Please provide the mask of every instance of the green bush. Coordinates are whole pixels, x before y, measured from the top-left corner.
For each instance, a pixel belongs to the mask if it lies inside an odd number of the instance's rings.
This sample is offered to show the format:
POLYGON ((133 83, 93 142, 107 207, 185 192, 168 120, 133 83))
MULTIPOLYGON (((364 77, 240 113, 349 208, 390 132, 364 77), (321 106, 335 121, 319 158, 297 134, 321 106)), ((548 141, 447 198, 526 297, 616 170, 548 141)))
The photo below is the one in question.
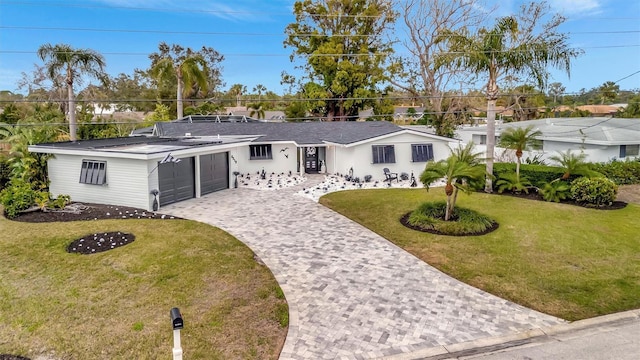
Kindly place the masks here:
POLYGON ((425 229, 432 230, 442 234, 457 236, 479 234, 485 232, 493 227, 496 223, 494 220, 487 216, 479 213, 473 210, 457 207, 454 210, 450 221, 444 221, 446 206, 446 202, 442 201, 438 202, 429 202, 421 204, 418 208, 411 213, 407 221, 410 225, 419 227, 425 229))
POLYGON ((1 153, 0 156, 0 191, 4 189, 8 184, 10 180, 11 174, 11 170, 9 165, 8 158, 4 157, 1 153))
MULTIPOLYGON (((522 164, 520 168, 520 176, 528 179, 530 183, 541 188, 545 183, 549 183, 562 177, 565 171, 561 167, 542 165, 526 164, 522 164)), ((516 167, 516 163, 495 163, 493 169, 494 177, 499 178, 504 174, 511 173, 515 173, 516 167)), ((568 180, 571 181, 580 177, 579 175, 571 175, 568 180)))
POLYGON ((595 178, 583 178, 585 177, 574 180, 571 184, 571 197, 577 202, 595 206, 597 207, 610 204, 616 199, 618 187, 612 180, 603 177, 595 178))
POLYGON ((13 218, 18 215, 18 213, 29 208, 30 207, 35 205, 37 199, 43 196, 41 191, 37 191, 32 188, 31 184, 19 178, 13 178, 9 183, 8 187, 7 187, 0 192, 0 203, 4 206, 6 218, 13 218))
POLYGON ((20 178, 15 177, 11 179, 7 187, 0 192, 0 202, 3 206, 5 211, 5 216, 10 219, 15 217, 21 212, 33 206, 37 206, 42 210, 54 208, 60 209, 69 204, 71 199, 69 195, 59 195, 56 199, 51 198, 49 191, 35 190, 32 184, 27 182, 20 178))
POLYGON ((634 184, 640 184, 640 161, 636 160, 627 160, 625 161, 613 161, 606 163, 599 163, 593 164, 593 169, 601 173, 614 182, 619 185, 634 184))
POLYGON ((570 196, 570 192, 571 188, 569 182, 559 179, 543 184, 539 191, 542 196, 544 200, 548 201, 559 202, 562 200, 566 200, 570 196))

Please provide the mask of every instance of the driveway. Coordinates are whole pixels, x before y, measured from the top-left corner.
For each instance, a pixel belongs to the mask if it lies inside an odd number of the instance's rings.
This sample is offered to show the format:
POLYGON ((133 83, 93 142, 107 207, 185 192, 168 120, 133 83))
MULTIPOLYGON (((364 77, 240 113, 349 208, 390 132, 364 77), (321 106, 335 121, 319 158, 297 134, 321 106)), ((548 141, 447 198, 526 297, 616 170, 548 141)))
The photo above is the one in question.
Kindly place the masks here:
POLYGON ((320 182, 321 178, 312 178, 298 187, 281 190, 230 189, 164 207, 161 212, 207 223, 225 230, 250 247, 271 270, 283 290, 289 305, 290 325, 280 359, 373 359, 425 350, 434 347, 505 335, 558 324, 564 321, 509 302, 462 283, 442 273, 360 225, 295 192, 320 182))

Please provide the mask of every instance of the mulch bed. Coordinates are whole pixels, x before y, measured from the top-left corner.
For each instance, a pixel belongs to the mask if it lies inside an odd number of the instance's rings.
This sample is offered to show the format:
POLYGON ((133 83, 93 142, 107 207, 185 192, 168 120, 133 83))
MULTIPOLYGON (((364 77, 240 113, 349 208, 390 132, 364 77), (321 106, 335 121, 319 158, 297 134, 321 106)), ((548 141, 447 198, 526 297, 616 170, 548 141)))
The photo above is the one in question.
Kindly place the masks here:
POLYGON ((487 234, 496 230, 500 225, 496 222, 490 227, 485 230, 485 231, 473 233, 463 234, 450 234, 444 233, 434 229, 413 225, 408 222, 411 212, 409 212, 402 216, 400 220, 401 224, 408 228, 418 231, 425 232, 437 235, 454 236, 479 236, 487 234))
MULTIPOLYGON (((587 208, 601 210, 617 210, 625 208, 629 203, 622 201, 615 201, 608 205, 598 207, 588 204, 584 203, 580 203, 573 200, 563 200, 558 203, 577 206, 587 208)), ((542 196, 537 193, 533 192, 528 193, 516 193, 506 192, 500 193, 494 192, 493 195, 504 196, 509 196, 524 199, 538 201, 546 201, 542 196)), ((485 191, 478 191, 483 193, 485 191)))
POLYGON ((87 203, 73 203, 69 206, 80 209, 78 213, 59 211, 37 211, 21 213, 11 220, 36 223, 51 222, 82 221, 91 220, 120 219, 177 219, 177 217, 161 214, 137 208, 122 206, 87 203))
POLYGON ((90 254, 102 252, 114 249, 128 244, 134 241, 136 237, 132 234, 119 232, 106 232, 102 233, 97 233, 85 235, 81 238, 74 241, 67 246, 67 252, 71 253, 90 254))
MULTIPOLYGON (((179 219, 178 217, 161 214, 131 207, 88 203, 71 203, 65 211, 33 211, 22 213, 11 220, 15 221, 35 223, 58 222, 81 221, 89 221, 111 219, 179 219)), ((129 244, 135 240, 135 235, 118 231, 102 231, 89 234, 73 241, 67 245, 67 252, 72 253, 85 254, 92 254, 111 250, 129 244)), ((29 359, 20 357, 9 357, 10 355, 6 355, 0 354, 0 360, 14 360, 29 359)))

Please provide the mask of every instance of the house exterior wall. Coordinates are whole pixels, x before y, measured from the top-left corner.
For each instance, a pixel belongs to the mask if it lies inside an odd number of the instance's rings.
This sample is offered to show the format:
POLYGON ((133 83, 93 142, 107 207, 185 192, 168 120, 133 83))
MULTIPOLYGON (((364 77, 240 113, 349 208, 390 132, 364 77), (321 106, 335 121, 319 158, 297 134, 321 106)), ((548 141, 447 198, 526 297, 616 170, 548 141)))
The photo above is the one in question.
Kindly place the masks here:
MULTIPOLYGON (((152 177, 148 176, 149 172, 149 166, 148 161, 116 158, 107 158, 96 156, 63 155, 59 154, 48 161, 49 176, 51 181, 50 191, 54 197, 62 194, 71 195, 72 201, 94 203, 109 204, 149 209, 153 199, 149 194, 150 190, 149 183, 152 177), (106 162, 106 185, 99 185, 83 184, 79 182, 82 163, 83 159, 106 162)), ((157 174, 155 180, 157 185, 157 174)))
POLYGON ((297 165, 297 149, 294 143, 272 143, 272 159, 259 160, 250 160, 250 146, 242 146, 235 148, 234 157, 237 161, 237 165, 232 162, 232 169, 236 168, 240 173, 255 173, 260 172, 264 169, 268 173, 287 173, 290 171, 294 173, 298 172, 297 165))
MULTIPOLYGON (((543 143, 543 148, 539 150, 524 151, 522 156, 523 162, 527 157, 532 158, 537 155, 548 164, 552 166, 552 161, 549 160, 550 157, 557 156, 561 152, 565 152, 569 150, 576 153, 583 152, 587 155, 586 162, 607 162, 613 159, 619 159, 619 146, 596 145, 590 144, 570 143, 566 142, 545 140, 543 143)), ((515 161, 515 151, 499 147, 495 147, 495 160, 498 162, 504 162, 515 161)), ((486 154, 486 145, 475 145, 476 151, 486 154)))
MULTIPOLYGON (((389 168, 391 172, 395 172, 399 174, 405 172, 410 175, 412 171, 417 178, 424 169, 427 162, 413 162, 411 144, 433 144, 434 161, 438 161, 444 159, 449 156, 450 152, 449 142, 443 139, 431 138, 409 133, 402 133, 397 135, 386 138, 363 143, 352 147, 336 147, 335 162, 335 172, 342 174, 348 174, 350 169, 353 168, 353 175, 362 179, 367 175, 371 175, 373 180, 384 180, 383 168, 389 168), (375 145, 393 145, 395 154, 395 163, 386 163, 374 164, 372 148, 375 145)), ((331 161, 331 157, 327 158, 331 161)))
POLYGON ((607 162, 613 159, 619 159, 619 146, 595 145, 591 144, 571 143, 562 142, 545 140, 543 143, 543 149, 546 158, 557 155, 561 152, 565 152, 568 150, 577 153, 583 152, 587 155, 586 162, 607 162))

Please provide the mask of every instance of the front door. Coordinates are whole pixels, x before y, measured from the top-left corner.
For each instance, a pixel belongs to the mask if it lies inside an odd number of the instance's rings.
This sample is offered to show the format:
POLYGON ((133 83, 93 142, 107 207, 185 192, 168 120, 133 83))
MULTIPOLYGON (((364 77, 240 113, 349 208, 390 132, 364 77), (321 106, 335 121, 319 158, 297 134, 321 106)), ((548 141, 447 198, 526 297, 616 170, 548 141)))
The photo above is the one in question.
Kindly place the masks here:
POLYGON ((305 154, 305 172, 308 173, 313 173, 318 172, 318 152, 316 147, 306 147, 305 154))

